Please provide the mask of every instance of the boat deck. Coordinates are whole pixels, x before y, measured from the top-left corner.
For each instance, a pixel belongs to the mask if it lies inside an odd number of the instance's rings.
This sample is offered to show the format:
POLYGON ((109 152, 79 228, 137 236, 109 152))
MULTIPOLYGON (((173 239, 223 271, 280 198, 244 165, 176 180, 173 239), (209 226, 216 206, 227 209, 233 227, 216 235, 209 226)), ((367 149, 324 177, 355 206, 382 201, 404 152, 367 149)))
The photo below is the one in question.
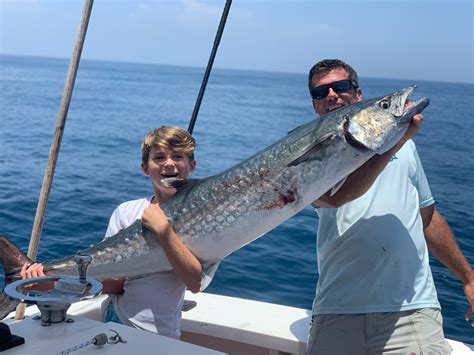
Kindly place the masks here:
MULTIPOLYGON (((40 348, 56 353, 80 340, 85 341, 90 339, 99 332, 105 332, 111 336, 110 328, 116 330, 130 341, 130 345, 120 344, 107 345, 101 348, 92 346, 80 350, 102 349, 101 353, 113 352, 118 354, 122 350, 128 353, 135 353, 212 354, 224 353, 233 354, 271 355, 284 354, 305 354, 311 312, 305 309, 206 293, 193 294, 187 291, 185 299, 196 302, 197 306, 184 312, 181 325, 182 333, 181 341, 166 338, 114 323, 101 323, 101 307, 107 296, 103 295, 90 300, 76 303, 71 306, 68 312, 76 321, 71 324, 58 323, 48 327, 41 327, 38 321, 32 320, 31 316, 38 313, 36 306, 28 307, 26 313, 28 317, 21 321, 6 320, 12 329, 12 333, 25 337, 26 344, 5 352, 7 354, 37 353, 40 348), (144 345, 131 351, 129 346, 135 347, 139 343, 144 345)), ((474 346, 452 340, 448 340, 453 349, 453 355, 474 354, 474 346)))

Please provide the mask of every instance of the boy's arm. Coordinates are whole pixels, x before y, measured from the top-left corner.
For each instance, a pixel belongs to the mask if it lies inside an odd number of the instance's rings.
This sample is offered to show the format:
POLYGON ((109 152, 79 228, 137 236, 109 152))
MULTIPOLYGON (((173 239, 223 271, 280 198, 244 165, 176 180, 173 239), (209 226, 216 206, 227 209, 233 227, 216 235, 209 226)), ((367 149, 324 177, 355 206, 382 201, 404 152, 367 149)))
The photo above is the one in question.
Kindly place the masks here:
POLYGON ((157 236, 170 263, 174 271, 192 293, 196 293, 200 291, 201 285, 201 276, 202 268, 200 263, 179 237, 169 223, 164 213, 158 204, 152 204, 146 208, 142 216, 142 223, 148 228, 157 236))
MULTIPOLYGON (((107 279, 101 280, 103 287, 102 293, 107 294, 118 294, 123 293, 123 286, 126 278, 109 278, 107 279)), ((32 265, 24 264, 20 272, 22 279, 26 279, 30 278, 47 276, 44 272, 44 268, 43 264, 39 263, 33 263, 32 265)), ((45 291, 49 290, 53 288, 55 283, 53 281, 49 282, 43 282, 40 284, 32 284, 30 289, 38 291, 45 291)))

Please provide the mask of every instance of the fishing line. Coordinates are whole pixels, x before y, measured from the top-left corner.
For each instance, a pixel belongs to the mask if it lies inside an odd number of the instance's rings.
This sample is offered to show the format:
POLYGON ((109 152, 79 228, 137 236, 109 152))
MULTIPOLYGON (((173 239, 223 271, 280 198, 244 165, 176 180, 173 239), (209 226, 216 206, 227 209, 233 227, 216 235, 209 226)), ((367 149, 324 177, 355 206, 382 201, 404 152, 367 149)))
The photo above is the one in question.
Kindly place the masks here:
POLYGON ((192 134, 197 117, 209 77, 217 51, 222 35, 228 15, 232 1, 233 0, 227 0, 223 12, 216 35, 211 53, 206 70, 195 105, 189 125, 187 131, 192 134))

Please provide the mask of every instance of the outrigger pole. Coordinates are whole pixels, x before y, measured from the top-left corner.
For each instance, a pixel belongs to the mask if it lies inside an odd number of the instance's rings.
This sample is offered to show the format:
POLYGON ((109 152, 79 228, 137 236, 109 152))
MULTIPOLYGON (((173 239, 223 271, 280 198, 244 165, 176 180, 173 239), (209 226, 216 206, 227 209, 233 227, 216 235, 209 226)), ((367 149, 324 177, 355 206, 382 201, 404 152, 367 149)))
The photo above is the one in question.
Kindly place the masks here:
POLYGON ((226 0, 225 8, 224 8, 216 35, 211 53, 206 70, 200 89, 193 112, 188 128, 188 133, 192 134, 202 100, 207 84, 208 80, 213 64, 221 38, 229 12, 232 0, 226 0))
MULTIPOLYGON (((94 0, 85 0, 80 26, 68 71, 62 98, 59 109, 55 129, 49 154, 47 166, 45 170, 43 182, 38 203, 27 255, 32 260, 36 259, 45 214, 59 152, 67 116, 81 55, 94 0)), ((15 319, 24 319, 25 304, 20 303, 16 310, 15 319)))

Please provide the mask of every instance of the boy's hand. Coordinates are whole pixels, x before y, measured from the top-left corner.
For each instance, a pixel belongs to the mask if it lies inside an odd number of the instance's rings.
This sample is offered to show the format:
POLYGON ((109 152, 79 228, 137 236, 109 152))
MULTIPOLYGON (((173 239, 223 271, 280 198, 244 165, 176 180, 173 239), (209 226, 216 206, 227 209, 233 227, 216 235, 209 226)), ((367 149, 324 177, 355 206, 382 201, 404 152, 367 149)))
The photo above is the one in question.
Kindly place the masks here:
POLYGON ((24 279, 35 277, 41 277, 46 276, 44 273, 43 265, 40 263, 34 263, 32 264, 25 264, 23 265, 20 273, 23 280, 24 279))
POLYGON ((148 228, 154 232, 159 238, 163 236, 167 232, 170 227, 169 223, 166 216, 158 204, 150 204, 150 206, 145 209, 142 216, 142 223, 148 228))
MULTIPOLYGON (((26 279, 38 277, 42 277, 46 276, 44 272, 44 266, 40 263, 34 263, 32 264, 24 264, 20 272, 22 279, 26 279)), ((55 284, 54 280, 49 282, 33 283, 26 286, 27 289, 39 291, 46 291, 52 289, 55 284)))

